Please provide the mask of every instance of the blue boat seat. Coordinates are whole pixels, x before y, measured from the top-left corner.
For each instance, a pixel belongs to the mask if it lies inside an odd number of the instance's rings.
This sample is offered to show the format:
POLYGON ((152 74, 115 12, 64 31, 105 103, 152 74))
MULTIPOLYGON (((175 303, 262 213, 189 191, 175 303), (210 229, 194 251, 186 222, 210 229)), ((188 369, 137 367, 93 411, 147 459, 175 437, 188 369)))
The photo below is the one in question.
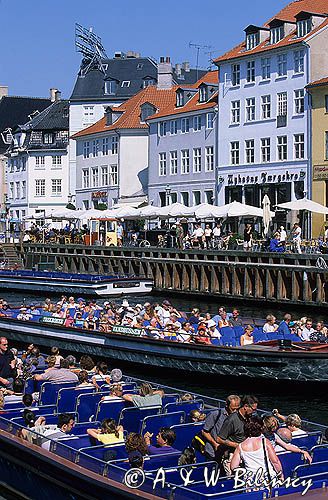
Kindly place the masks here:
POLYGON ((57 413, 70 413, 75 412, 76 405, 76 401, 77 397, 81 394, 93 393, 95 389, 91 387, 84 387, 80 388, 74 387, 68 388, 63 388, 58 391, 57 402, 57 413))
POLYGON ((100 401, 102 397, 108 395, 108 392, 95 392, 93 393, 85 394, 81 394, 77 397, 76 402, 76 406, 75 410, 76 414, 76 422, 88 422, 92 417, 94 421, 97 408, 97 406, 100 401))
MULTIPOLYGON (((36 416, 44 416, 45 419, 47 424, 56 424, 58 420, 58 418, 57 414, 53 413, 49 414, 47 411, 49 407, 48 406, 44 409, 40 407, 38 411, 35 411, 36 416)), ((25 424, 24 418, 22 416, 22 412, 20 412, 14 416, 10 419, 13 422, 22 426, 26 425, 25 424)), ((6 417, 7 419, 6 415, 2 415, 6 417)), ((53 406, 50 408, 54 408, 53 406)))
POLYGON ((203 408, 204 404, 203 400, 196 400, 192 401, 186 401, 173 403, 169 403, 164 406, 163 412, 166 413, 171 413, 177 411, 184 411, 187 415, 193 410, 200 410, 203 408))
POLYGON ((171 427, 171 426, 184 423, 185 419, 185 411, 179 411, 175 412, 156 415, 146 416, 143 420, 141 428, 141 434, 146 434, 144 433, 149 432, 156 436, 159 431, 160 427, 171 427))
POLYGON ((203 482, 196 483, 192 484, 187 487, 181 486, 177 486, 173 488, 174 493, 173 496, 174 500, 197 500, 214 499, 235 498, 239 500, 263 500, 263 491, 246 492, 245 490, 233 489, 234 483, 234 479, 220 478, 215 486, 208 486, 203 482))
POLYGON ((85 434, 87 433, 87 429, 91 428, 92 429, 96 429, 100 428, 101 424, 99 421, 94 421, 96 422, 86 422, 76 423, 70 433, 70 435, 80 435, 85 434))
POLYGON ((308 435, 301 436, 292 438, 292 444, 294 444, 299 447, 304 448, 310 449, 314 446, 321 444, 322 440, 322 435, 321 431, 316 431, 312 432, 309 432, 308 435))
POLYGON ((305 464, 304 463, 304 459, 303 454, 293 452, 286 451, 278 453, 277 454, 277 455, 281 462, 283 470, 284 476, 285 477, 289 477, 292 473, 292 472, 297 466, 305 464))
POLYGON ((299 477, 303 477, 307 476, 316 475, 316 477, 320 476, 320 478, 327 478, 328 480, 328 461, 323 461, 319 462, 312 462, 312 464, 307 464, 301 465, 295 468, 294 472, 294 476, 299 477))
POLYGON ((235 336, 236 339, 240 338, 244 333, 244 327, 242 326, 234 326, 233 328, 235 336))
POLYGON ((164 407, 169 403, 174 403, 178 401, 179 399, 179 394, 165 394, 162 398, 162 406, 164 407))
POLYGON ((132 407, 130 408, 124 408, 121 412, 119 421, 119 425, 122 425, 124 430, 131 432, 135 432, 140 433, 141 429, 142 421, 146 416, 155 415, 161 413, 161 407, 157 407, 141 408, 132 407))
POLYGON ((79 450, 86 447, 90 447, 91 445, 90 436, 87 434, 83 434, 76 436, 72 436, 68 435, 64 437, 62 437, 56 440, 56 442, 64 444, 73 448, 77 450, 79 450))
MULTIPOLYGON (((164 469, 165 473, 165 482, 169 483, 172 485, 184 485, 183 474, 183 469, 188 471, 192 468, 192 472, 189 478, 193 481, 204 481, 205 468, 208 468, 209 477, 212 473, 212 469, 216 469, 219 465, 215 462, 212 461, 208 462, 197 463, 192 465, 187 465, 172 467, 164 469)), ((149 471, 149 475, 153 478, 155 478, 158 471, 154 469, 153 471, 149 471)))
POLYGON ((223 344, 221 345, 230 346, 235 346, 236 344, 235 333, 233 329, 234 328, 228 327, 222 327, 224 328, 220 328, 221 337, 220 342, 223 344))
POLYGON ((257 328, 254 328, 253 333, 254 343, 256 343, 266 341, 268 340, 268 336, 264 331, 263 333, 263 329, 259 327, 255 327, 257 328))
POLYGON ((87 455, 96 458, 105 462, 116 460, 127 459, 127 452, 124 444, 110 445, 106 446, 102 444, 95 446, 82 448, 79 450, 80 454, 87 455))
POLYGON ((104 470, 106 466, 106 462, 103 461, 88 454, 88 455, 79 451, 78 451, 76 456, 75 461, 78 465, 96 473, 101 475, 101 477, 104 473, 104 470))
POLYGON ((43 382, 40 389, 39 400, 39 404, 41 405, 45 405, 56 404, 58 391, 63 388, 75 387, 77 383, 67 383, 57 384, 50 382, 43 382))
POLYGON ((70 461, 75 462, 78 454, 78 449, 71 446, 68 443, 66 444, 65 440, 53 440, 50 444, 49 450, 57 455, 70 461))
POLYGON ((198 422, 194 423, 188 423, 176 425, 171 426, 171 429, 175 431, 176 435, 176 439, 174 443, 174 447, 179 450, 183 451, 186 447, 191 445, 191 442, 194 436, 203 428, 204 422, 198 422))
POLYGON ((311 450, 313 461, 314 462, 328 461, 328 444, 324 444, 326 445, 322 445, 314 446, 311 450))
POLYGON ((125 401, 99 401, 95 415, 95 419, 101 422, 105 418, 112 418, 118 423, 121 411, 126 407, 125 401))

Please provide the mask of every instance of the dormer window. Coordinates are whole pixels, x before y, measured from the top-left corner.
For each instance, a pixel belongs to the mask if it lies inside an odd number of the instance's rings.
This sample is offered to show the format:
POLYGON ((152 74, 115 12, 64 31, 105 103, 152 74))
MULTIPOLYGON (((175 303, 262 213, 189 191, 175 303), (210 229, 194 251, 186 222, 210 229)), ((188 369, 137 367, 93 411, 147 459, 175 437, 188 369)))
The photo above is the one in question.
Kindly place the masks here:
POLYGON ((145 122, 147 119, 149 117, 156 113, 156 107, 154 106, 150 103, 145 103, 141 105, 141 114, 140 119, 141 117, 141 122, 145 122))
POLYGON ((176 94, 176 107, 182 107, 183 105, 183 92, 179 91, 181 92, 178 91, 176 94))
POLYGON ((54 135, 51 133, 46 133, 45 132, 43 140, 44 138, 44 144, 53 144, 54 140, 54 135))
POLYGON ((114 80, 107 80, 109 81, 105 81, 105 88, 104 90, 105 94, 115 94, 117 89, 117 82, 114 80))
POLYGON ((312 27, 312 20, 310 16, 308 19, 299 20, 297 23, 297 37, 300 38, 305 36, 311 31, 312 27))
POLYGON ((152 85, 156 85, 156 81, 155 79, 150 77, 147 77, 143 79, 143 88, 145 88, 152 85))
POLYGON ((246 48, 247 50, 251 50, 257 46, 260 42, 260 37, 259 32, 255 32, 257 33, 251 33, 246 35, 246 48))
POLYGON ((284 26, 282 23, 282 25, 274 27, 271 28, 270 33, 270 42, 271 44, 275 44, 282 40, 284 37, 284 26))
POLYGON ((208 94, 207 89, 208 91, 207 86, 204 85, 200 87, 199 92, 199 102, 202 103, 206 102, 207 100, 207 96, 208 94))

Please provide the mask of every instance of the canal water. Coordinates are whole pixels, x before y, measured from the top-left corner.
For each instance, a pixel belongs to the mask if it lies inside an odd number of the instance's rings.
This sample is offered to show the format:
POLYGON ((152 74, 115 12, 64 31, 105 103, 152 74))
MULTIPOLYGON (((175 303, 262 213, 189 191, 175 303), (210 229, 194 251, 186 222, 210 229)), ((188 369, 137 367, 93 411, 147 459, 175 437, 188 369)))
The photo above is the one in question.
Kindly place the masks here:
MULTIPOLYGON (((260 407, 269 410, 277 407, 282 414, 297 413, 304 419, 320 423, 328 426, 328 409, 327 384, 298 384, 275 381, 252 380, 240 377, 236 378, 223 377, 219 375, 206 375, 195 372, 183 374, 173 371, 150 366, 140 367, 120 364, 116 367, 121 367, 125 374, 151 380, 155 382, 221 399, 225 399, 227 395, 234 393, 241 394, 249 393, 257 395, 260 401, 260 407)), ((305 315, 313 317, 314 322, 318 319, 327 319, 322 313, 312 308, 304 308, 297 310, 291 308, 266 304, 259 306, 244 305, 239 303, 237 305, 242 317, 247 318, 263 319, 268 313, 272 313, 280 320, 285 312, 291 313, 294 318, 299 318, 305 315)), ((168 293, 164 298, 169 298, 174 306, 181 311, 189 311, 196 306, 203 312, 217 313, 218 306, 223 304, 216 298, 210 301, 209 297, 184 298, 180 296, 174 297, 168 293)), ((28 304, 32 302, 41 304, 45 297, 35 295, 31 296, 10 292, 1 295, 12 305, 28 304)), ((162 301, 165 295, 155 295, 151 296, 127 297, 131 305, 147 301, 156 302, 162 301)), ((232 301, 231 304, 225 304, 228 311, 237 304, 232 301)), ((103 302, 99 298, 98 303, 103 302)), ((122 299, 116 299, 118 303, 122 299)), ((54 302, 57 297, 53 297, 54 302)))

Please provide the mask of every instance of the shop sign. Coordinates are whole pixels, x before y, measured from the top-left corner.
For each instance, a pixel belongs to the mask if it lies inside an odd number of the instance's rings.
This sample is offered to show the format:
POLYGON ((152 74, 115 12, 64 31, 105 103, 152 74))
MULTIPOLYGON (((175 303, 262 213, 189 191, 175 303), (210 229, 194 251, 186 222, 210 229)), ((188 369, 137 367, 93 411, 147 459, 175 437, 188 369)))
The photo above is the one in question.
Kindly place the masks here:
POLYGON ((107 199, 107 192, 105 191, 99 191, 95 192, 92 192, 92 196, 91 194, 92 199, 107 199))
POLYGON ((113 325, 112 330, 113 333, 118 333, 126 335, 134 335, 139 336, 143 333, 143 329, 130 327, 126 326, 117 325, 113 325))
POLYGON ((328 165, 317 165, 313 166, 313 180, 323 180, 328 179, 328 165))
POLYGON ((63 326, 65 322, 65 319, 63 318, 54 317, 50 316, 43 316, 40 320, 40 322, 44 324, 48 324, 60 326, 63 326))
POLYGON ((228 186, 249 185, 257 184, 278 183, 282 183, 298 181, 304 180, 306 175, 305 171, 295 172, 289 172, 287 169, 285 172, 279 173, 274 174, 267 171, 260 172, 256 174, 228 174, 227 178, 227 182, 228 186))

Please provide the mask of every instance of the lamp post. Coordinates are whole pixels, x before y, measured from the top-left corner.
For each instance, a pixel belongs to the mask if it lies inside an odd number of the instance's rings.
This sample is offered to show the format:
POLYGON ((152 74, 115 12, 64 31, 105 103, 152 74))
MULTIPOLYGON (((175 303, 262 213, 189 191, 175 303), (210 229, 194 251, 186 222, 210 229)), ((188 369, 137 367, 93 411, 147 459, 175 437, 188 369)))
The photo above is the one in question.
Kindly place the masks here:
POLYGON ((166 195, 166 205, 167 207, 170 203, 170 200, 171 188, 169 184, 167 184, 165 189, 166 195))
POLYGON ((6 214, 6 222, 5 237, 5 241, 8 242, 10 241, 9 224, 10 215, 9 214, 11 203, 8 197, 8 194, 5 194, 4 197, 4 202, 6 214))

